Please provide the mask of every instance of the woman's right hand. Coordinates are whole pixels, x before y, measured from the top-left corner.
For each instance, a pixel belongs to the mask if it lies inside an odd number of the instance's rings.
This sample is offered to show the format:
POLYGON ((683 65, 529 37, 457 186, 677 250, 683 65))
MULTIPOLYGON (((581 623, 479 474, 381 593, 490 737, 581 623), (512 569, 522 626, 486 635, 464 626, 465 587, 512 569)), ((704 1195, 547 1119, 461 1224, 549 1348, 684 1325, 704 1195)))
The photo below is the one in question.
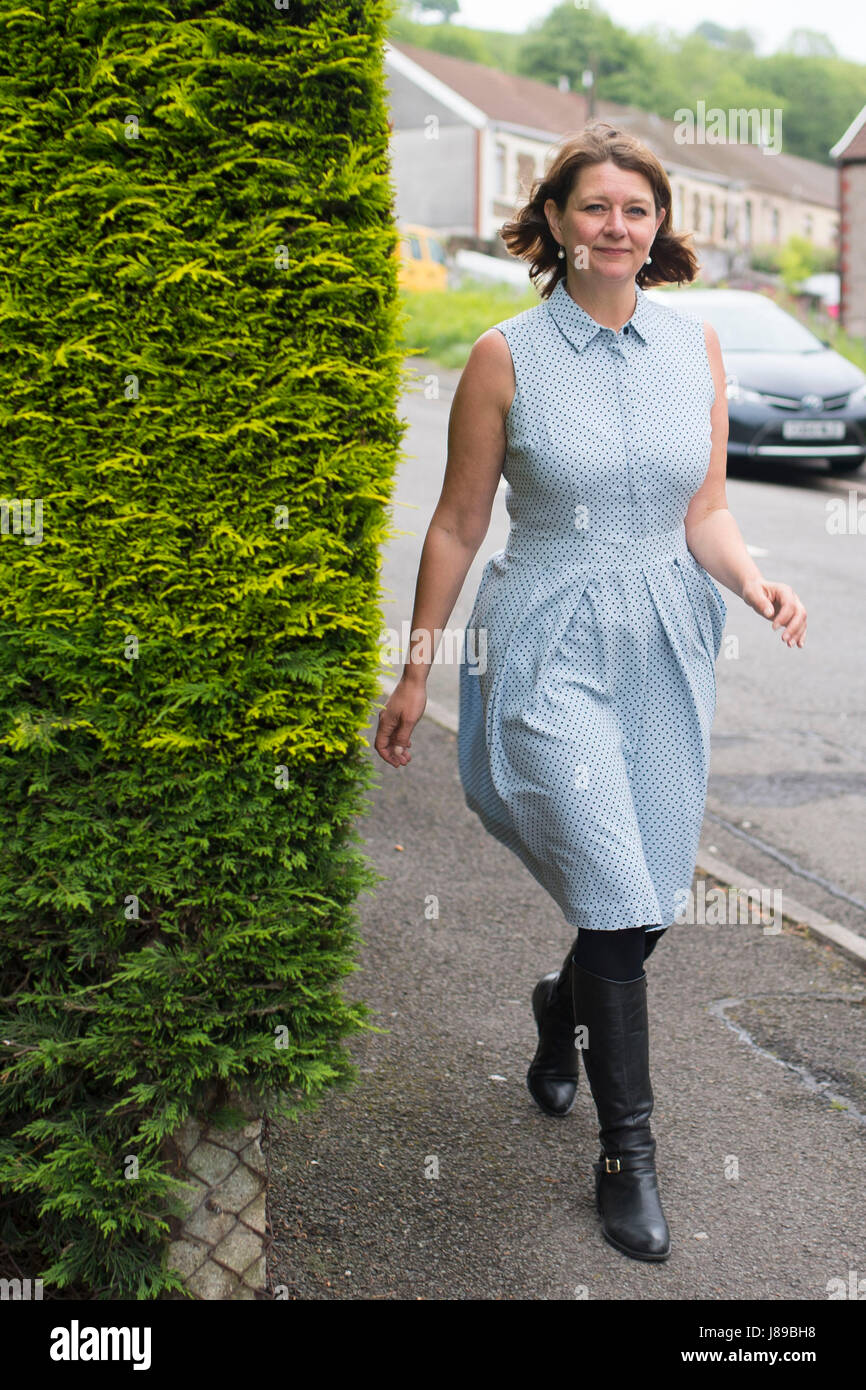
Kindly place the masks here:
POLYGON ((374 744, 375 749, 384 761, 395 767, 400 767, 412 760, 409 751, 411 733, 423 714, 427 702, 426 683, 409 681, 402 676, 379 715, 379 725, 374 744))

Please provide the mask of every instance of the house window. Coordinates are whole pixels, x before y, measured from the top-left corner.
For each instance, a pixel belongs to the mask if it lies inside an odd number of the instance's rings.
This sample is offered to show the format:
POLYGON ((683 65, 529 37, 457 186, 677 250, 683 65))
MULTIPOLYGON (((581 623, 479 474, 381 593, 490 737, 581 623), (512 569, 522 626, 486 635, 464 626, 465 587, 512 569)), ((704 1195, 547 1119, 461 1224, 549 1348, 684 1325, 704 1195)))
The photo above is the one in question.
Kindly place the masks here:
POLYGON ((804 233, 807 238, 811 238, 813 235, 814 226, 813 221, 813 216, 810 214, 806 214, 804 222, 804 233))
POLYGON ((517 180, 520 193, 528 196, 531 190, 531 186, 536 176, 536 162, 533 155, 526 153, 517 153, 517 180))
POLYGON ((676 224, 678 228, 682 228, 684 223, 684 193, 682 185, 677 185, 675 194, 676 200, 676 224))
POLYGON ((744 207, 744 218, 745 222, 744 231, 744 237, 747 245, 751 245, 752 241, 753 232, 752 215, 753 217, 751 200, 746 200, 744 207))
POLYGON ((715 239, 716 227, 716 203, 715 198, 711 195, 708 201, 708 230, 710 239, 715 239))
POLYGON ((693 199, 692 216, 693 230, 698 233, 701 231, 701 202, 699 193, 693 193, 693 199))
POLYGON ((773 208, 771 214, 771 234, 773 243, 779 243, 780 226, 779 213, 777 208, 773 208))
POLYGON ((496 142, 495 149, 495 193, 500 196, 506 194, 506 146, 500 142, 496 142))

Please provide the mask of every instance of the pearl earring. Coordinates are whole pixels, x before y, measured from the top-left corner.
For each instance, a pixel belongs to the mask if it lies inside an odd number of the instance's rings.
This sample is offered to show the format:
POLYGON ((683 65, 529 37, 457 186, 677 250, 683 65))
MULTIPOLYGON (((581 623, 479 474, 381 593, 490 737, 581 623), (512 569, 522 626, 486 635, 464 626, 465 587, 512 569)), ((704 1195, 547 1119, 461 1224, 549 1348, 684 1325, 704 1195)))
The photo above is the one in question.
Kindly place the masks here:
POLYGON ((645 261, 644 264, 650 264, 652 260, 651 256, 648 256, 645 261))
POLYGON ((565 255, 564 247, 560 244, 558 252, 558 258, 563 259, 565 255))

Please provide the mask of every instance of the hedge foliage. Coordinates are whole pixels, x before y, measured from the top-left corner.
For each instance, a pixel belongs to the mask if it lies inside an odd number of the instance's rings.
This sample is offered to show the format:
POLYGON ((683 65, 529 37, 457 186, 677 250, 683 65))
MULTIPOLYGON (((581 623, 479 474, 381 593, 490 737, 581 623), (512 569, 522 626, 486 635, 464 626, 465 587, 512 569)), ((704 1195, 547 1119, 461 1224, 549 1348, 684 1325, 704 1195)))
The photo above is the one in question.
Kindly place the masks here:
POLYGON ((238 1086, 269 1115, 296 1115, 357 1076, 344 1042, 372 1024, 367 1006, 344 1001, 338 985, 355 966, 357 896, 378 882, 352 828, 372 772, 363 731, 379 688, 380 550, 402 429, 395 413, 402 375, 382 46, 389 5, 381 0, 158 0, 0 0, 0 421, 3 444, 0 484, 0 1236, 22 1273, 100 1298, 150 1298, 180 1286, 163 1259, 173 1192, 163 1141, 214 1090, 238 1086))

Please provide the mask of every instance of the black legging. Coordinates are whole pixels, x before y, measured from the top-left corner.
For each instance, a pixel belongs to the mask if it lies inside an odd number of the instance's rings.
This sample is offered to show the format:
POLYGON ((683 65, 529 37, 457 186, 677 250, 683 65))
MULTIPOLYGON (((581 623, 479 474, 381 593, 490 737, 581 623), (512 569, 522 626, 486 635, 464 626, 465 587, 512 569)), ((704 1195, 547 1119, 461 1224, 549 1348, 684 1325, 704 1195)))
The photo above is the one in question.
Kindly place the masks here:
POLYGON ((649 956, 666 929, 646 930, 645 926, 611 930, 580 930, 573 949, 573 960, 584 969, 593 974, 617 981, 634 980, 640 976, 644 960, 649 956))

